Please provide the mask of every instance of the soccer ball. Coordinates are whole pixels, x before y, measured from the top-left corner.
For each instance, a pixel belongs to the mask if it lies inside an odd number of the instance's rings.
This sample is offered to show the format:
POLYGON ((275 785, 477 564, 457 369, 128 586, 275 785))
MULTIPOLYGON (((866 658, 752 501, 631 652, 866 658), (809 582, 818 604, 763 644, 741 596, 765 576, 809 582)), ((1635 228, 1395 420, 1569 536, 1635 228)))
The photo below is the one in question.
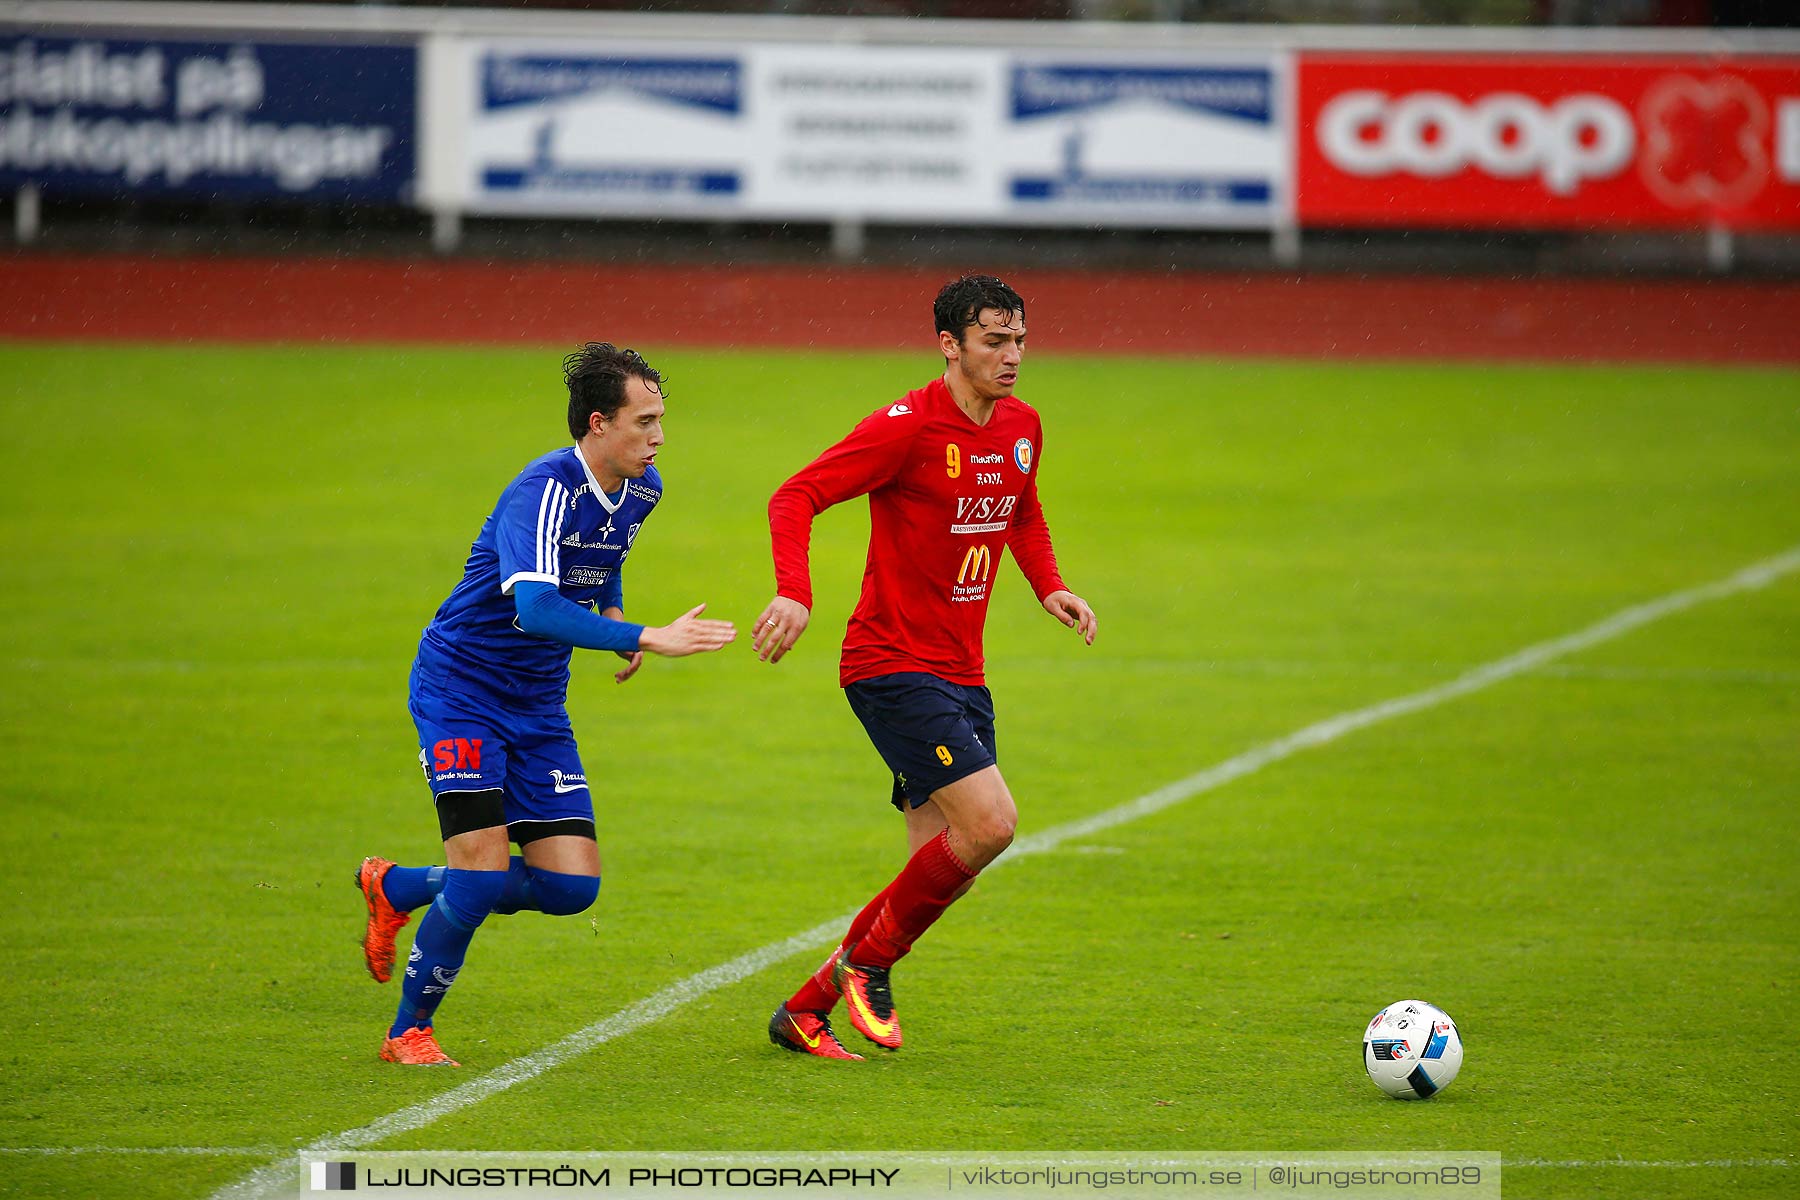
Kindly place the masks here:
POLYGON ((1363 1063, 1372 1082, 1390 1097, 1405 1100, 1429 1098, 1449 1085, 1456 1077, 1463 1062, 1463 1047, 1456 1025, 1444 1011, 1420 1000, 1403 1000, 1387 1006, 1370 1021, 1363 1036, 1363 1063))

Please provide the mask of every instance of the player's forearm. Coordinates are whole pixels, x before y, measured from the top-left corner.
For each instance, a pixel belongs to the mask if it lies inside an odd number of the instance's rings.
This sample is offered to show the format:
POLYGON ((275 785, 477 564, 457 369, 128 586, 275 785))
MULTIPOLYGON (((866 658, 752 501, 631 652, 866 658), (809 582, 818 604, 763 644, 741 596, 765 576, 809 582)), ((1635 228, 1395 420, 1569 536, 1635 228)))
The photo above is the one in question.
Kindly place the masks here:
POLYGON ((813 599, 810 577, 809 553, 812 524, 817 512, 808 496, 799 490, 785 484, 770 500, 768 509, 777 593, 811 609, 813 599))
POLYGON ((566 599, 552 585, 534 581, 521 581, 515 585, 514 592, 519 627, 527 633, 577 647, 596 650, 631 651, 639 650, 644 626, 597 614, 566 599))
POLYGON ((1055 592, 1068 589, 1061 577, 1047 525, 1040 515, 1034 514, 1035 518, 1026 520, 1024 524, 1015 526, 1009 533, 1008 547, 1039 600, 1055 592))

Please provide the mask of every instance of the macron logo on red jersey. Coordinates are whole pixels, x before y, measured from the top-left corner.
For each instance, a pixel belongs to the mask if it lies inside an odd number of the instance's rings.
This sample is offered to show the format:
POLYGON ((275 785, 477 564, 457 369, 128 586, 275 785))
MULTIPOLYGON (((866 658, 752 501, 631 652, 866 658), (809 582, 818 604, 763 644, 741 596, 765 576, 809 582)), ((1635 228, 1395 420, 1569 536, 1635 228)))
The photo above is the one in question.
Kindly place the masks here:
POLYGON ((891 417, 896 417, 910 414, 912 410, 905 403, 896 403, 887 410, 887 415, 891 417))

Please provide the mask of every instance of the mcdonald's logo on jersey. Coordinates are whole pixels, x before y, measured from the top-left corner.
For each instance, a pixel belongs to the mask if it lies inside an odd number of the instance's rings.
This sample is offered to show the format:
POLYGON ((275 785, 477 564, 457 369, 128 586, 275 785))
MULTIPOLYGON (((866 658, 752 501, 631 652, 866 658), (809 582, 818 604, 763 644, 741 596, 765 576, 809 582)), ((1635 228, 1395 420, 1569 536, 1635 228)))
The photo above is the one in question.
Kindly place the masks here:
POLYGON ((965 554, 957 578, 958 584, 984 583, 988 580, 992 565, 992 553, 986 545, 978 545, 970 548, 965 554))

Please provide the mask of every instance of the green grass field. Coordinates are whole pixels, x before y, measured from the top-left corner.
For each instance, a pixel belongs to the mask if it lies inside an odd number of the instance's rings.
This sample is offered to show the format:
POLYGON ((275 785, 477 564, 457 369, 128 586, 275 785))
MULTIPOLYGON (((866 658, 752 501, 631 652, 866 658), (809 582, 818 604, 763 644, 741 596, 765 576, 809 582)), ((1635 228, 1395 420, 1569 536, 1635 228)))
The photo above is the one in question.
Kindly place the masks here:
MULTIPOLYGON (((0 629, 4 629, 0 1193, 203 1197, 292 1150, 454 1089, 694 974, 848 912, 899 868, 903 844, 880 765, 835 687, 836 646, 859 579, 866 515, 854 504, 823 518, 814 544, 818 607, 808 639, 776 669, 753 662, 746 631, 772 589, 763 503, 777 483, 869 410, 930 376, 932 357, 669 351, 668 494, 626 575, 629 612, 659 622, 702 600, 746 632, 723 656, 652 662, 623 688, 604 661, 578 655, 570 705, 599 801, 605 887, 592 915, 490 921, 437 1025, 463 1071, 403 1071, 375 1059, 396 995, 363 975, 353 865, 368 852, 420 863, 441 855, 403 700, 415 641, 503 484, 561 436, 559 351, 38 347, 0 346, 0 629)), ((997 869, 895 973, 908 1049, 864 1064, 824 1064, 770 1048, 763 1023, 825 947, 698 996, 654 1023, 380 1146, 400 1150, 1490 1150, 1504 1153, 1509 1197, 1781 1197, 1800 1192, 1800 573, 1692 607, 1488 687, 1302 751, 1177 806, 997 869), (1386 1101, 1356 1063, 1362 1025, 1384 1003, 1415 995, 1442 1005, 1460 1022, 1469 1055, 1459 1081, 1427 1105, 1386 1101)), ((1031 358, 1021 390, 1046 416, 1041 488, 1066 575, 1103 621, 1092 649, 1042 615, 1013 567, 1003 569, 987 639, 1004 766, 1030 835, 1111 808, 1315 722, 1424 689, 1647 600, 1721 579, 1800 544, 1800 375, 1782 371, 1311 365, 1057 357, 1031 358)))

